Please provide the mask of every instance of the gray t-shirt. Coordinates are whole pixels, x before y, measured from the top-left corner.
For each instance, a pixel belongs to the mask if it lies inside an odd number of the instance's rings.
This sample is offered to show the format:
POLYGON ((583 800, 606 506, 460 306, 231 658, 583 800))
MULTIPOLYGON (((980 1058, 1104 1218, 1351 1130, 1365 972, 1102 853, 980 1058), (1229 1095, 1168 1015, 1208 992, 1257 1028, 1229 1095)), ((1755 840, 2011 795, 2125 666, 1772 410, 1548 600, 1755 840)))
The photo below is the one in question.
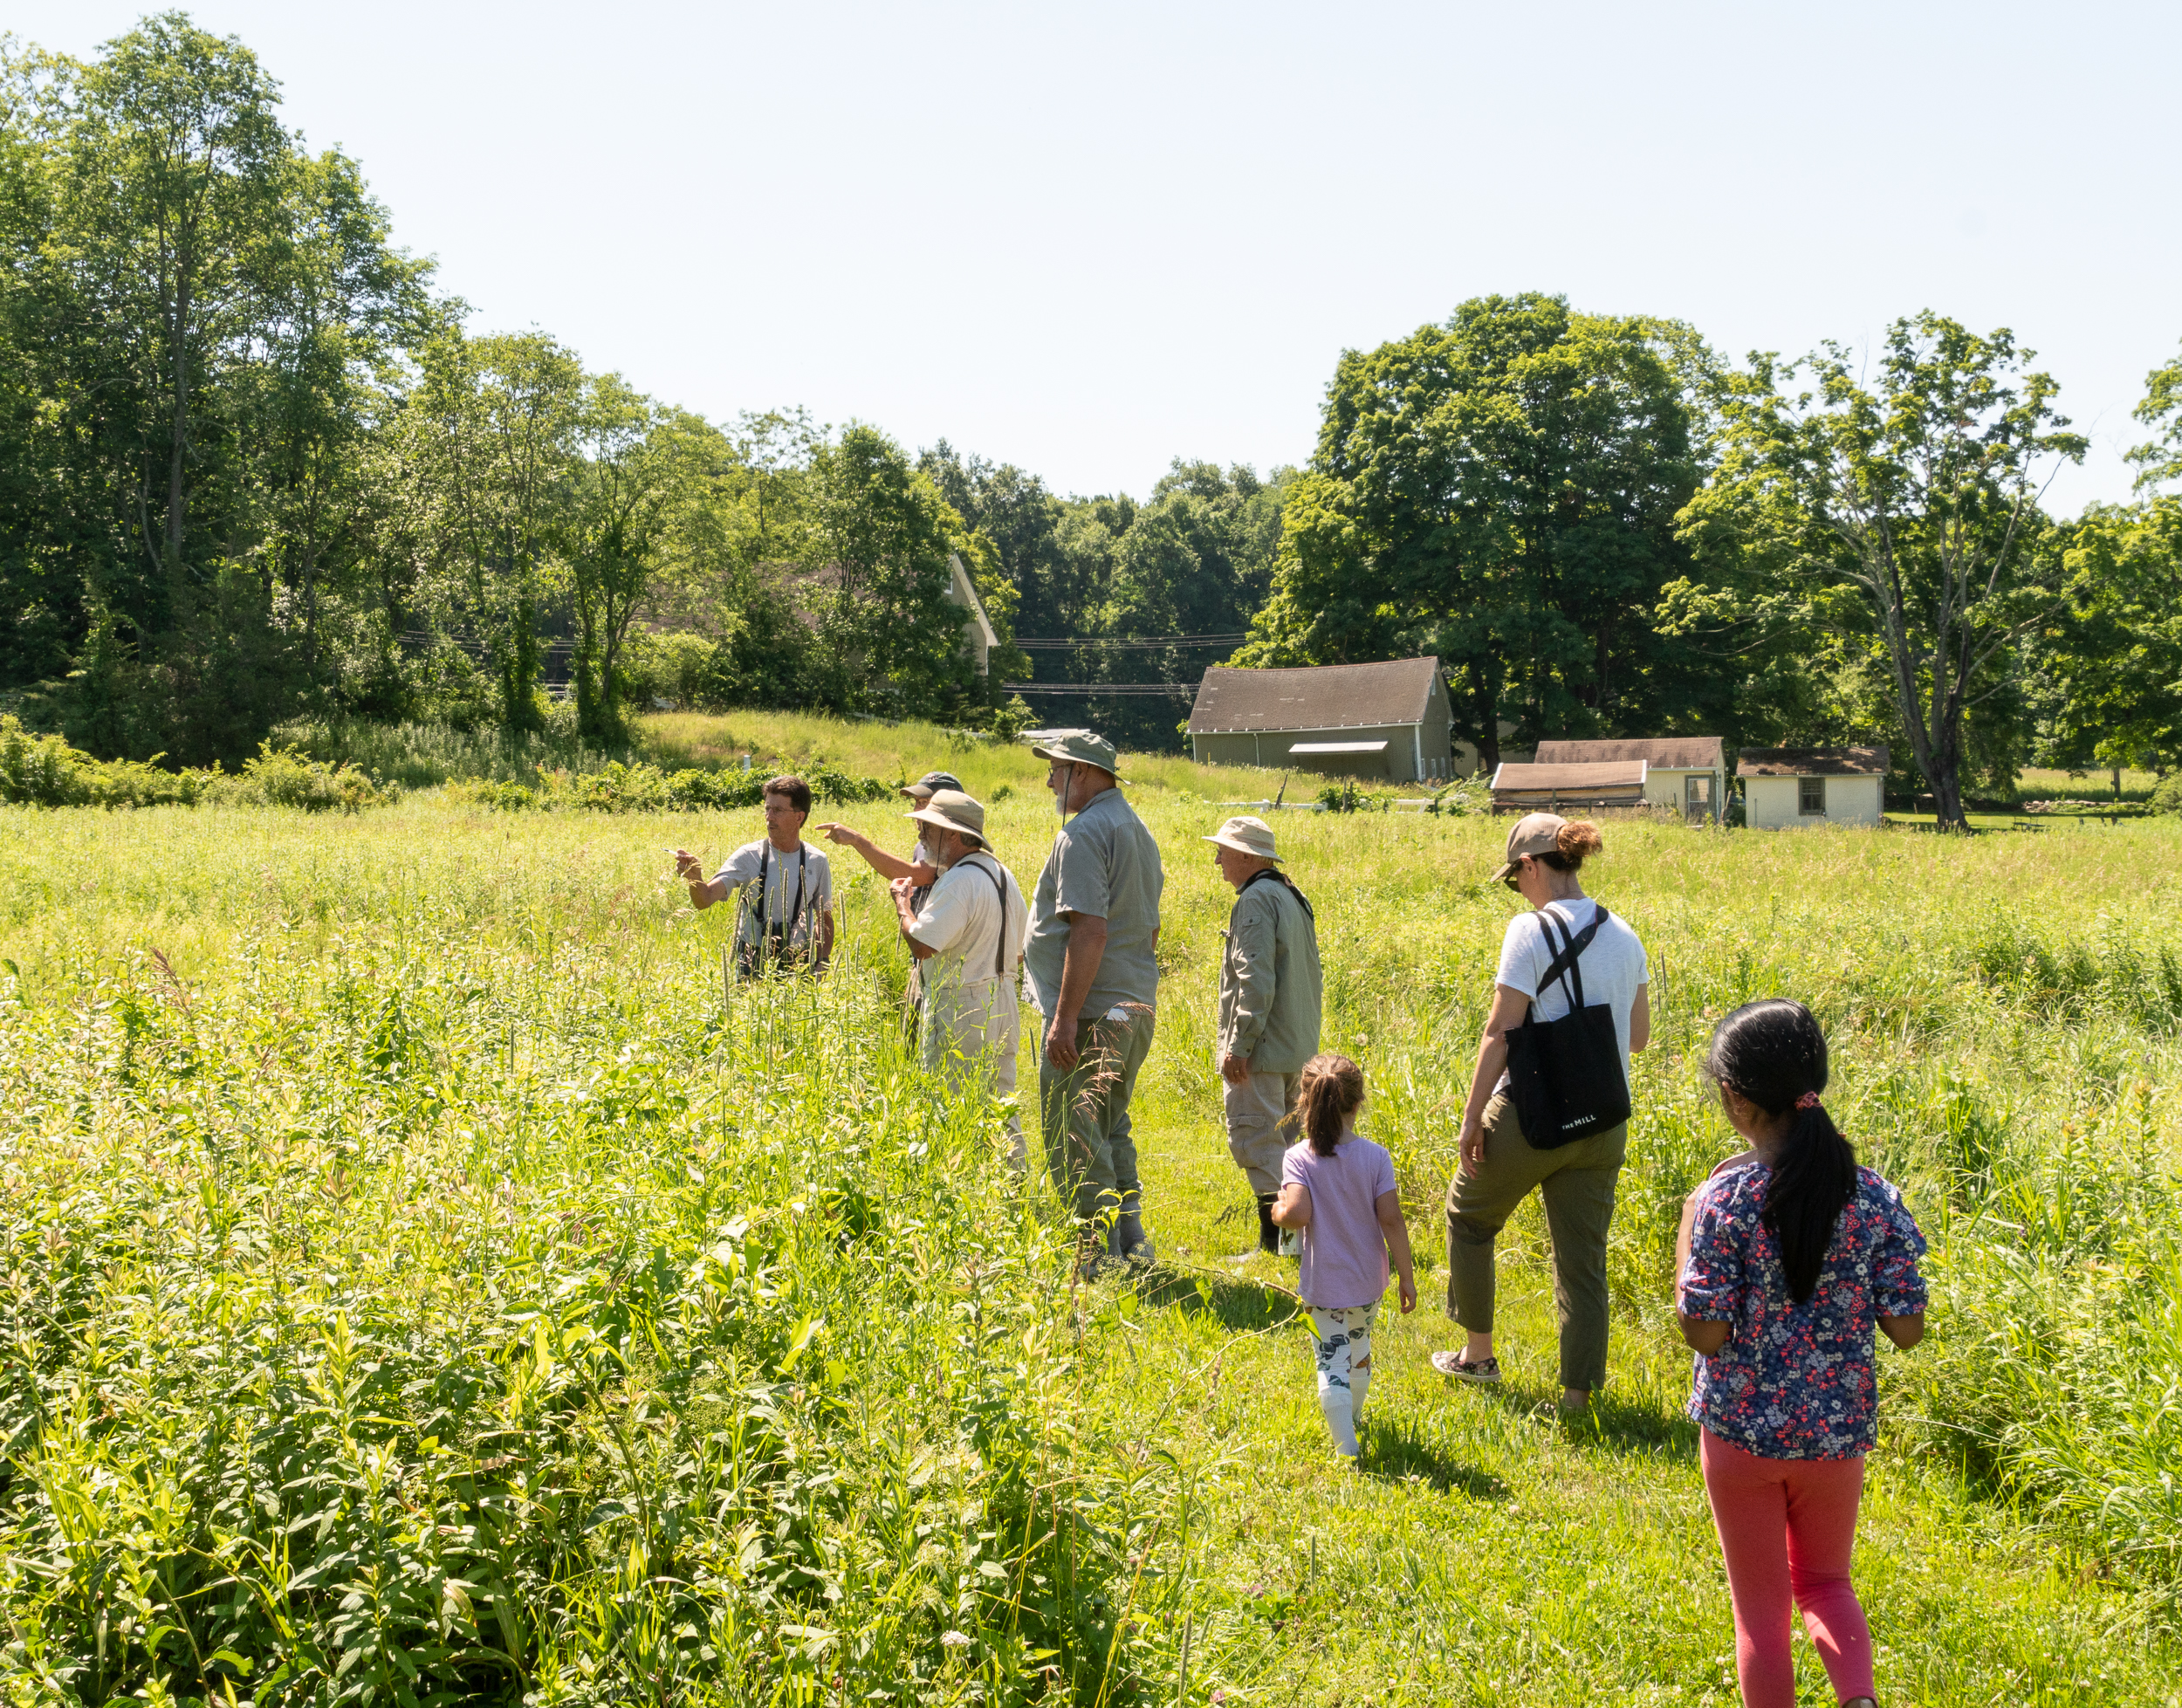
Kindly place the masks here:
MULTIPOLYGON (((1557 977, 1541 992, 1537 986, 1563 939, 1562 931, 1579 933, 1591 923, 1598 905, 1588 897, 1573 901, 1549 902, 1546 909, 1556 923, 1551 947, 1537 912, 1517 916, 1507 926, 1495 982, 1533 999, 1532 1017, 1544 1022, 1565 1017, 1572 1006, 1567 982, 1557 977)), ((1581 956, 1579 964, 1586 1006, 1606 1005, 1611 1009, 1625 1075, 1629 1073, 1630 1015, 1638 991, 1648 983, 1648 956, 1636 932, 1619 915, 1611 914, 1581 956)), ((1499 1089, 1505 1089, 1510 1080, 1504 1074, 1499 1089)))
POLYGON ((806 843, 785 855, 762 838, 736 849, 717 872, 713 881, 733 895, 756 881, 764 868, 764 896, 738 898, 738 941, 754 944, 762 943, 769 927, 785 927, 788 946, 794 950, 806 945, 818 916, 834 910, 830 868, 825 854, 806 843))
POLYGON ((1089 1021, 1125 1003, 1155 1006, 1157 974, 1154 951, 1164 878, 1160 856, 1151 834, 1116 787, 1098 794, 1060 830, 1035 888, 1026 951, 1029 997, 1043 1015, 1052 1018, 1061 986, 1069 925, 1065 915, 1073 912, 1104 918, 1108 929, 1105 950, 1080 1019, 1089 1021))

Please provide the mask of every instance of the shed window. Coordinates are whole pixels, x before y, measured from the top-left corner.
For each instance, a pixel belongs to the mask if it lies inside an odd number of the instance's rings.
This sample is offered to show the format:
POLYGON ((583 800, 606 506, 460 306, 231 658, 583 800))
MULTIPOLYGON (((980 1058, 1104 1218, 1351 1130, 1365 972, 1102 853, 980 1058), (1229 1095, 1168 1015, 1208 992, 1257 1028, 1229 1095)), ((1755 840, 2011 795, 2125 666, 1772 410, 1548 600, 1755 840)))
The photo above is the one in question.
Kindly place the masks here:
POLYGON ((1825 783, 1823 778, 1807 777, 1799 779, 1799 810, 1801 814, 1823 816, 1826 811, 1825 799, 1825 783))

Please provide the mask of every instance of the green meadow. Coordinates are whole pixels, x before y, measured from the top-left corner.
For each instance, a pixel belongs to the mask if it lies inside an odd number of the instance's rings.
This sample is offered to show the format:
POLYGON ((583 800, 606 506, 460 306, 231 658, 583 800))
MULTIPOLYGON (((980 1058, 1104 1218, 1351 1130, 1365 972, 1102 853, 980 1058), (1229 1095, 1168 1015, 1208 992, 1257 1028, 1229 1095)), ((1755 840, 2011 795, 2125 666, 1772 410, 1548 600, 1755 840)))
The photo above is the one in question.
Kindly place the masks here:
MULTIPOLYGON (((990 1099, 943 1100, 903 1047, 901 954, 882 885, 842 849, 841 960, 822 984, 723 990, 727 909, 692 915, 666 851, 721 852, 758 833, 758 814, 497 811, 434 777, 496 774, 454 737, 404 734, 410 793, 347 815, 237 806, 0 810, 0 1664, 10 1704, 898 1703, 1734 1703, 1732 1625, 1684 1406, 1689 1368, 1668 1316, 1671 1239, 1681 1197, 1734 1143, 1695 1066, 1712 1019, 1754 995, 1794 994, 1821 1013, 1835 1050, 1830 1105, 1864 1157, 1901 1182, 1932 1242, 1932 1337, 1884 1362, 1887 1392, 1858 1559, 1888 1703, 2180 1703, 2182 1251, 2177 1147, 2182 841, 2169 821, 1952 840, 1904 830, 1758 834, 1616 821, 1588 882, 1649 943, 1655 1004, 1613 1252, 1616 1338, 1609 1382, 1587 1417, 1558 1416, 1543 1222, 1529 1211, 1503 1241, 1502 1389, 1456 1391, 1426 1362, 1446 1338, 1438 1250, 1453 1128, 1512 896, 1486 883, 1505 827, 1473 815, 1281 813, 1289 868, 1316 905, 1328 983, 1327 1044, 1359 1058, 1372 1091, 1364 1126, 1395 1151, 1424 1271, 1416 1316, 1383 1315, 1361 1472, 1335 1465, 1314 1402, 1289 1263, 1252 1255, 1249 1197, 1224 1149, 1210 1056, 1214 967, 1227 901, 1200 835, 1279 779, 1160 759, 1125 768, 1168 862, 1159 1033, 1136 1105, 1155 1271, 1079 1285, 1048 1193, 1005 1170, 990 1099)), ((654 720, 648 755, 665 769, 783 758, 890 780, 943 765, 990 802, 996 848, 1031 885, 1055 826, 1038 760, 922 729, 762 716, 654 720)), ((906 847, 896 803, 837 813, 906 847)), ((1798 1641, 1806 1701, 1827 1700, 1815 1655, 1798 1641)))

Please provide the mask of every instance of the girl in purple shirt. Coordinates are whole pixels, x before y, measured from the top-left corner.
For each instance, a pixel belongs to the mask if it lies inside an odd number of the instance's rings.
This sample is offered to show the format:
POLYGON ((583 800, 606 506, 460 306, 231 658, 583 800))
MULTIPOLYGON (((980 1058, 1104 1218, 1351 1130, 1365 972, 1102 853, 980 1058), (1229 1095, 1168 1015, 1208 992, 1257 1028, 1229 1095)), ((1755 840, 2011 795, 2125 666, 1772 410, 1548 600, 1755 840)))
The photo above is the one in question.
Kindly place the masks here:
POLYGON ((1400 1310, 1412 1312, 1417 1302, 1411 1254, 1389 1155, 1383 1148, 1354 1132, 1354 1120, 1364 1100, 1363 1079, 1358 1064, 1341 1055, 1321 1053, 1305 1064, 1300 1075, 1297 1108, 1306 1138, 1285 1152, 1281 1190, 1270 1212, 1276 1224, 1301 1233, 1299 1289, 1310 1310, 1315 1345, 1319 1402, 1341 1460, 1354 1464, 1361 1455, 1355 1428, 1369 1388, 1371 1327, 1389 1279, 1389 1258, 1400 1278, 1400 1310))
POLYGON ((1923 1337, 1925 1291, 1917 1266, 1926 1244, 1897 1189, 1857 1160, 1820 1101, 1829 1076, 1827 1044, 1815 1019, 1801 1003, 1775 998, 1744 1005, 1720 1021, 1706 1061, 1728 1119, 1751 1149, 1723 1163, 1686 1201, 1678 1245, 1677 1311, 1685 1339, 1698 1355, 1690 1415, 1702 1424, 1699 1457, 1729 1580, 1736 1629, 1738 1674, 1746 1708, 1793 1708, 1795 1693, 1790 1645, 1793 1609, 1798 1607, 1841 1703, 1874 1705, 1872 1643, 1849 1570, 1866 1454, 1876 1441, 1875 1327, 1904 1349, 1923 1337))

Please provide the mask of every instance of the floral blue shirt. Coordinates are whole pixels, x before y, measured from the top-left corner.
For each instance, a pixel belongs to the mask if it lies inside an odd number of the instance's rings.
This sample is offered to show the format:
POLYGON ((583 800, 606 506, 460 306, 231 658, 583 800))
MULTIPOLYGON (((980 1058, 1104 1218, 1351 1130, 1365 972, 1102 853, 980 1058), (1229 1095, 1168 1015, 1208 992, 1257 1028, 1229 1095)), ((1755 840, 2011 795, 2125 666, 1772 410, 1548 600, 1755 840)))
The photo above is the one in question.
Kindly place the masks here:
POLYGON ((1925 1308, 1926 1291, 1917 1266, 1927 1245, 1897 1189, 1870 1168, 1858 1168, 1856 1192, 1842 1212, 1815 1291, 1801 1307, 1788 1294, 1778 1244, 1760 1218, 1770 1169, 1756 1163, 1712 1177, 1699 1189, 1688 1261, 1678 1279, 1678 1308, 1684 1316, 1731 1324, 1729 1338, 1715 1355, 1697 1357, 1689 1415, 1716 1435, 1755 1456, 1785 1459, 1845 1459, 1865 1455, 1876 1443, 1877 1393, 1873 1337, 1877 1317, 1917 1314, 1925 1308))

